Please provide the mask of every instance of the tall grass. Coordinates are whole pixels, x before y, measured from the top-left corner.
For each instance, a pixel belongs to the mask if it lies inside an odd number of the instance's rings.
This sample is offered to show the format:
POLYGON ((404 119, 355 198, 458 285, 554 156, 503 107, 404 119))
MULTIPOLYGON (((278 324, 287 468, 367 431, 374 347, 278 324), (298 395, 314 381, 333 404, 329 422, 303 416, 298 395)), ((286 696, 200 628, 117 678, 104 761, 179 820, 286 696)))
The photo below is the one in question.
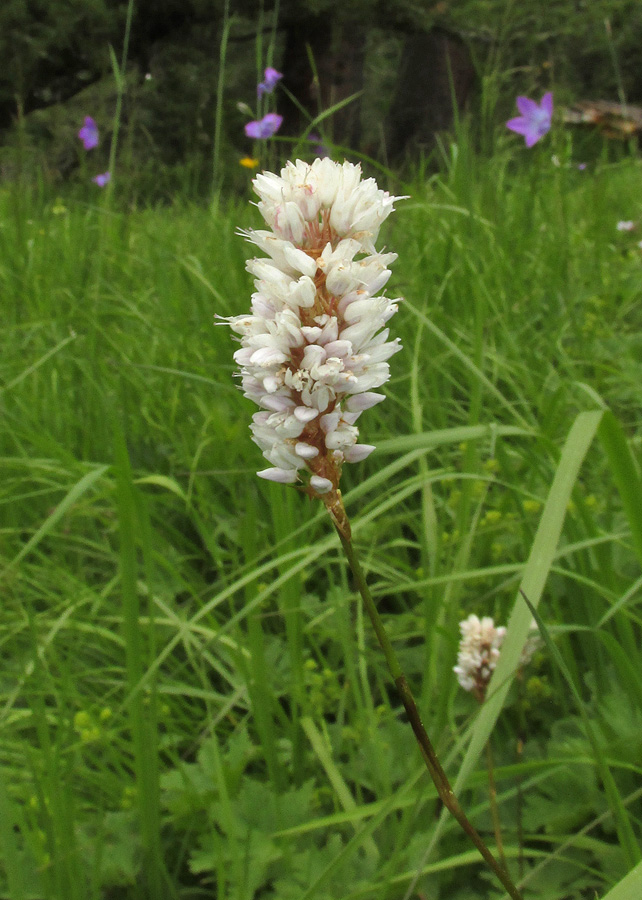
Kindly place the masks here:
MULTIPOLYGON (((0 874, 1 895, 12 898, 201 897, 240 898, 497 897, 475 857, 440 811, 386 678, 326 516, 293 491, 255 479, 260 455, 248 438, 249 405, 235 388, 229 334, 212 319, 246 310, 252 290, 236 228, 254 222, 247 202, 120 212, 84 199, 8 190, 0 193, 0 278, 3 296, 0 447, 1 489, 0 874)), ((501 143, 491 160, 478 158, 463 136, 448 152, 443 172, 411 182, 384 239, 400 254, 390 290, 406 298, 393 322, 406 350, 395 357, 387 401, 362 418, 365 439, 379 447, 369 460, 344 472, 344 495, 369 581, 435 740, 478 828, 492 834, 484 768, 478 757, 488 735, 493 743, 506 856, 527 897, 602 896, 625 875, 639 847, 640 697, 640 439, 639 397, 642 258, 637 235, 616 232, 618 219, 641 219, 642 172, 635 159, 578 170, 570 154, 553 166, 545 144, 526 156, 501 143), (479 712, 459 690, 453 672, 460 620, 471 611, 510 624, 491 699, 479 712), (520 583, 552 636, 565 668, 543 649, 524 677, 510 679, 531 617, 518 592, 520 583), (577 687, 592 729, 589 741, 565 676, 577 687), (629 835, 628 853, 618 843, 615 826, 629 835)))

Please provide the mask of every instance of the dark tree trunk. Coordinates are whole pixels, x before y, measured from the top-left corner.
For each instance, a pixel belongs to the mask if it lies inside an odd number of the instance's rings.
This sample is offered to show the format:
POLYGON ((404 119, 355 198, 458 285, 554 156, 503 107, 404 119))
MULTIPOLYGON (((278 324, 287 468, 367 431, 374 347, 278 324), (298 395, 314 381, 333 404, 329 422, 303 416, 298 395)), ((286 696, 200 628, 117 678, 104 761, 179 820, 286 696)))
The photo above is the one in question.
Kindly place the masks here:
MULTIPOLYGON (((363 25, 333 24, 329 15, 287 21, 283 23, 286 34, 283 61, 284 84, 308 113, 309 119, 287 97, 283 96, 281 113, 285 116, 282 133, 297 136, 304 132, 313 118, 337 103, 362 90, 366 31, 363 25)), ((358 98, 324 120, 321 127, 336 143, 357 147, 360 139, 360 104, 358 98)))
POLYGON ((405 42, 397 87, 386 123, 387 149, 391 159, 398 158, 406 152, 419 149, 429 150, 433 147, 436 134, 449 128, 453 121, 453 98, 459 112, 463 109, 475 81, 475 71, 469 51, 461 38, 440 28, 435 28, 428 32, 419 32, 408 36, 405 42))

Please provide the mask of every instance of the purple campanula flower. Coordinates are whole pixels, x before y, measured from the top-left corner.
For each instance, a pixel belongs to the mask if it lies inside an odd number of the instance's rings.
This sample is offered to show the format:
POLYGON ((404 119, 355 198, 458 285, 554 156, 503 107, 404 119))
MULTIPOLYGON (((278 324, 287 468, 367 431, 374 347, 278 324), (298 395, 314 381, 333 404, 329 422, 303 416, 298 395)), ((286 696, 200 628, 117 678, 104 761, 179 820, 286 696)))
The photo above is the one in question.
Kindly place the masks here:
POLYGON ((271 137, 277 132, 283 121, 283 117, 275 113, 268 113, 261 120, 248 122, 245 126, 245 132, 248 137, 256 139, 266 139, 271 137))
POLYGON ((282 74, 272 67, 266 67, 264 74, 264 81, 259 83, 257 86, 257 93, 259 98, 265 93, 271 93, 278 82, 283 76, 282 74))
POLYGON ((524 136, 526 145, 529 149, 546 134, 551 128, 553 109, 553 97, 551 92, 546 92, 539 104, 535 101, 523 96, 518 96, 516 102, 520 115, 507 121, 506 126, 511 130, 524 136))
POLYGON ((310 132, 307 139, 314 144, 313 150, 317 157, 322 158, 330 157, 330 152, 319 135, 315 132, 310 132))
POLYGON ((109 171, 102 173, 97 175, 91 180, 100 187, 105 187, 109 183, 111 179, 111 175, 109 171))
POLYGON ((85 117, 83 126, 78 133, 78 137, 82 142, 85 150, 89 150, 95 148, 99 142, 99 134, 97 126, 93 118, 89 116, 85 117))

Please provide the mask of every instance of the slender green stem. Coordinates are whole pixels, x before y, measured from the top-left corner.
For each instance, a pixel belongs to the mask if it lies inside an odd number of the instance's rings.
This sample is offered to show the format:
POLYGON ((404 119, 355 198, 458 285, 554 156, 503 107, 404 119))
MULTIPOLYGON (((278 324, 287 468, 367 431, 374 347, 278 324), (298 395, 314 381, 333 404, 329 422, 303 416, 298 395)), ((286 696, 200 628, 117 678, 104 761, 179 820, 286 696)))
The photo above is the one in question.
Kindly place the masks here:
POLYGON ((230 30, 233 20, 229 14, 229 0, 225 0, 223 19, 223 26, 219 51, 219 66, 216 95, 215 120, 212 160, 212 182, 214 190, 220 190, 221 182, 221 177, 219 169, 223 111, 223 95, 225 83, 225 67, 228 41, 230 30))
MULTIPOLYGON (((336 509, 327 505, 363 601, 386 659, 389 671, 394 681, 419 746, 427 768, 441 800, 473 843, 513 900, 522 900, 522 896, 505 869, 495 858, 465 814, 454 793, 425 729, 413 696, 369 589, 351 539, 347 516, 339 517, 336 509), (341 527, 342 519, 346 526, 341 527)), ((339 495, 338 503, 342 506, 339 495)))
POLYGON ((499 860, 504 869, 508 871, 507 863, 504 852, 499 813, 497 803, 497 794, 494 773, 494 764, 490 737, 486 744, 487 769, 488 775, 490 808, 499 860))
MULTIPOLYGON (((524 703, 524 685, 522 672, 520 668, 517 675, 518 695, 518 702, 517 706, 519 718, 517 743, 516 748, 516 759, 519 771, 522 760, 527 731, 527 727, 524 703)), ((524 860, 523 813, 523 795, 522 784, 523 778, 520 774, 517 778, 517 824, 518 854, 518 870, 519 880, 523 880, 525 867, 524 860)))

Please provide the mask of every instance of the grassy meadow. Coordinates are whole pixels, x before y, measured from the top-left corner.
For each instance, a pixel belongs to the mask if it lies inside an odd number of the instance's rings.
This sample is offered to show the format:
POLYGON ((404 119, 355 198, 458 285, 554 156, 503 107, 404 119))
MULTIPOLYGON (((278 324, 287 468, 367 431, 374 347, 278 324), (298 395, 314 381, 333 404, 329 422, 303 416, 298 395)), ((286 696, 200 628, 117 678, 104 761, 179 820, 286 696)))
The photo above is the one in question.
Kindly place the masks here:
MULTIPOLYGON (((264 463, 248 432, 253 406, 235 386, 231 331, 213 319, 249 310, 252 283, 243 266, 252 249, 234 232, 259 225, 247 198, 128 210, 114 181, 112 195, 94 187, 63 196, 7 184, 0 193, 0 282, 3 350, 0 360, 0 898, 28 900, 465 900, 505 896, 454 822, 443 816, 325 511, 291 489, 256 478, 264 463)), ((642 580, 642 490, 640 476, 642 337, 642 167, 636 158, 598 159, 581 170, 569 147, 544 141, 530 151, 508 135, 489 160, 476 156, 464 139, 444 152, 440 173, 418 171, 403 183, 374 172, 381 187, 409 196, 385 224, 379 243, 398 253, 387 294, 405 298, 390 325, 405 347, 392 361, 386 401, 360 418, 361 439, 378 447, 367 461, 344 469, 343 492, 363 566, 434 743, 471 819, 494 849, 486 747, 491 746, 504 852, 512 875, 528 900, 627 900, 642 895, 642 670, 640 660, 642 580), (504 654, 483 707, 460 688, 454 674, 460 621, 472 612, 509 625, 504 654), (509 679, 532 617, 518 588, 537 606, 548 637, 529 666, 509 679), (637 222, 637 230, 617 231, 621 220, 637 222)))

